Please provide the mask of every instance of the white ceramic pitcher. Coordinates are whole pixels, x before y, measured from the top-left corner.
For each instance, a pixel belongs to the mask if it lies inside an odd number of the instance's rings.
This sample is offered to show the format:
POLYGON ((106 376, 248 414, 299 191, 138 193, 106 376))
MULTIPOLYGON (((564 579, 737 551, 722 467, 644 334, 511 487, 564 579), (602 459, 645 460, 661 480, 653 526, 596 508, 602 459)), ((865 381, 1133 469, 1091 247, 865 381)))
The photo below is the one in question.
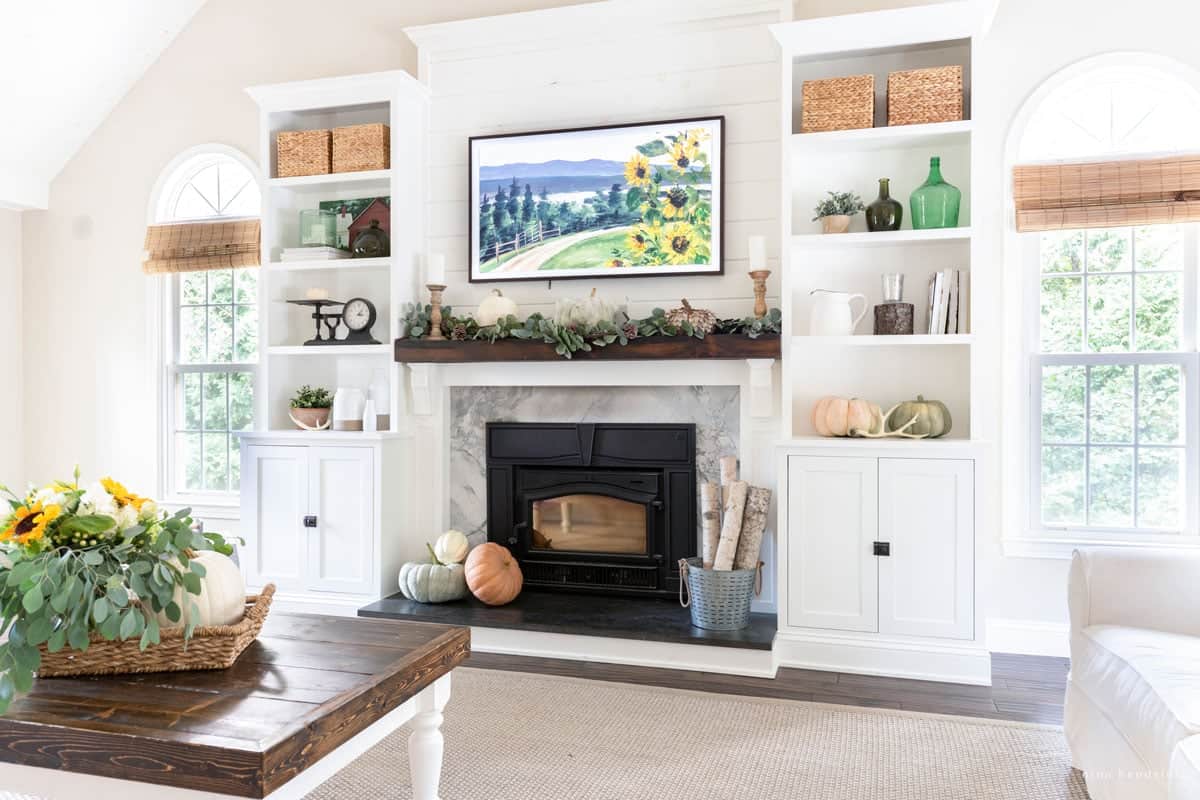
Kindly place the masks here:
POLYGON ((812 299, 810 318, 809 334, 815 336, 852 336, 856 327, 868 310, 868 299, 862 294, 853 294, 845 292, 821 289, 816 289, 809 294, 812 299), (852 303, 856 300, 862 300, 862 309, 856 316, 852 312, 852 303))

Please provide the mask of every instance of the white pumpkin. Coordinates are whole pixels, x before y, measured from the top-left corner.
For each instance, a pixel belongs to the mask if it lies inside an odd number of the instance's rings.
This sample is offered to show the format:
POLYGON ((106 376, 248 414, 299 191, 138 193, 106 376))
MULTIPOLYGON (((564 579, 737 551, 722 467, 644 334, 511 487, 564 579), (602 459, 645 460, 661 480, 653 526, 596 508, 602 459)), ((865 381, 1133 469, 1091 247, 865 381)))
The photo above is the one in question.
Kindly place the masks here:
POLYGON ((433 553, 438 562, 445 564, 452 564, 464 562, 469 550, 469 542, 465 534, 458 530, 450 529, 438 537, 433 546, 433 553))
POLYGON ((557 302, 555 318, 557 323, 561 325, 573 325, 584 328, 591 328, 603 321, 612 321, 615 314, 615 308, 597 296, 595 287, 589 296, 582 299, 562 299, 557 302))
POLYGON ((163 611, 157 615, 161 627, 177 627, 189 621, 188 599, 196 604, 199 613, 195 620, 196 626, 219 625, 229 625, 240 621, 244 613, 246 596, 244 581, 238 567, 229 557, 214 551, 202 551, 190 560, 204 567, 205 575, 200 579, 201 592, 198 596, 187 592, 185 600, 183 587, 177 587, 173 598, 183 612, 178 622, 172 622, 163 611))
POLYGON ((518 305, 512 300, 504 296, 499 289, 493 289, 490 295, 483 300, 478 307, 475 317, 478 325, 482 327, 495 325, 498 321, 510 315, 518 317, 518 305))

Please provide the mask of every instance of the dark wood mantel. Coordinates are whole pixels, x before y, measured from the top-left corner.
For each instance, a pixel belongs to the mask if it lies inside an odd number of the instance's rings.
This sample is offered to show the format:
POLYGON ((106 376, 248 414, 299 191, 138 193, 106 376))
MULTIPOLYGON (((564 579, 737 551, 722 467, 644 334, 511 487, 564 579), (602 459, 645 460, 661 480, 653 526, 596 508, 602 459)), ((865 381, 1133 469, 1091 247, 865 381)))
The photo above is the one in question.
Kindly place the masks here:
MULTIPOLYGON (((573 360, 598 360, 763 359, 780 358, 780 335, 766 335, 754 338, 741 334, 711 334, 702 339, 684 336, 655 336, 632 340, 627 345, 613 344, 573 354, 573 360)), ((427 339, 399 339, 395 341, 395 361, 403 363, 443 363, 565 361, 550 345, 543 342, 517 339, 503 339, 492 343, 485 341, 436 341, 427 339)))

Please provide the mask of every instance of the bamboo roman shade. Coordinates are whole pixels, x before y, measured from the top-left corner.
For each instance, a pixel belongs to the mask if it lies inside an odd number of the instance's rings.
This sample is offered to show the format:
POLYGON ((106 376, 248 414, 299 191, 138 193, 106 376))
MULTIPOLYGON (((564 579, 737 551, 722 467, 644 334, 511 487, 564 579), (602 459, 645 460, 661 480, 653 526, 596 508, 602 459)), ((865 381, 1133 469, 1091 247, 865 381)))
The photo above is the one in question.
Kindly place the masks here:
POLYGON ((256 266, 260 266, 260 220, 256 218, 240 218, 212 221, 152 225, 147 229, 143 270, 147 274, 165 274, 256 266))
POLYGON ((1013 175, 1017 230, 1022 232, 1062 229, 1097 228, 1200 221, 1200 155, 1153 159, 1043 165, 1015 166, 1013 175))

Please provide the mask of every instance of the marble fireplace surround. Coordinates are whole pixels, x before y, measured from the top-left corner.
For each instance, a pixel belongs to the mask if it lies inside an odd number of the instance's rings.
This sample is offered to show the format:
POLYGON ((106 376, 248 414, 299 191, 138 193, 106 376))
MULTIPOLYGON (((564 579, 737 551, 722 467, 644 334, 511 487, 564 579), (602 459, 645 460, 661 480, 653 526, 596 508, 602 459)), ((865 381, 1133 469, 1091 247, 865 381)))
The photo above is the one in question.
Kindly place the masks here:
POLYGON ((450 391, 450 477, 449 486, 450 526, 466 532, 474 545, 486 540, 486 500, 484 431, 487 422, 646 423, 696 423, 697 483, 719 480, 718 458, 740 452, 740 429, 739 388, 735 386, 621 387, 453 387, 450 391))

